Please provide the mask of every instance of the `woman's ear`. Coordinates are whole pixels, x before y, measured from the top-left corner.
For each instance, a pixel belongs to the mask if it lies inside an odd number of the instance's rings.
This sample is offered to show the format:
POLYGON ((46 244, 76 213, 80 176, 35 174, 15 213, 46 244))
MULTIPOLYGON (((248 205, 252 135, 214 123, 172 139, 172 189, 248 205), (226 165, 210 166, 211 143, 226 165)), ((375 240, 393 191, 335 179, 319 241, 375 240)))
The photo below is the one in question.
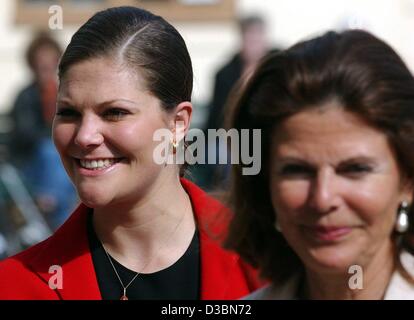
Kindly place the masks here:
POLYGON ((192 112, 193 108, 191 102, 182 102, 178 104, 173 112, 171 120, 171 130, 173 131, 177 144, 184 138, 188 131, 190 127, 192 112))

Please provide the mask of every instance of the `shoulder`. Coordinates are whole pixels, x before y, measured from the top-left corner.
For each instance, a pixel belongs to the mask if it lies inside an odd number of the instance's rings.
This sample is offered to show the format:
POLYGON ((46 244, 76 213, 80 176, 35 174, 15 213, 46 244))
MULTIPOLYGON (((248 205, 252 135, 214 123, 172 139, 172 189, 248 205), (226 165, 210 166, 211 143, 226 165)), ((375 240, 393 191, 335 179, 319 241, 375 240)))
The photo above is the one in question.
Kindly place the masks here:
POLYGON ((39 94, 39 90, 36 84, 34 83, 35 82, 31 83, 22 89, 18 92, 16 100, 26 99, 33 98, 33 96, 38 96, 39 94))
MULTIPOLYGON (((395 271, 392 276, 384 298, 386 300, 414 300, 414 284, 409 282, 399 271, 395 271)), ((403 251, 400 256, 401 263, 414 280, 414 256, 410 253, 406 251, 403 251)))
POLYGON ((242 296, 256 289, 265 283, 258 278, 258 271, 246 263, 234 252, 224 249, 222 245, 226 235, 229 221, 231 217, 231 213, 229 209, 191 182, 185 179, 181 179, 181 183, 188 194, 192 203, 194 213, 197 225, 200 232, 200 249, 201 265, 203 272, 202 276, 205 288, 204 298, 217 298, 218 286, 222 292, 224 287, 227 294, 226 298, 234 299, 242 296))
POLYGON ((224 65, 218 70, 216 74, 216 78, 220 79, 224 77, 226 78, 230 77, 232 79, 236 79, 240 76, 242 68, 242 62, 241 57, 239 53, 237 53, 224 65))
POLYGON ((42 251, 44 247, 51 238, 45 240, 17 254, 4 260, 0 261, 0 279, 6 278, 8 274, 17 273, 23 270, 30 270, 27 268, 27 264, 42 251))
POLYGON ((242 298, 242 300, 271 300, 274 295, 275 288, 271 285, 269 285, 255 291, 248 295, 242 298))
POLYGON ((196 216, 215 215, 223 212, 228 211, 224 205, 219 201, 211 196, 195 184, 187 179, 182 178, 180 181, 183 187, 189 196, 196 216))
POLYGON ((191 201, 197 225, 201 232, 207 234, 212 240, 213 238, 223 240, 226 234, 228 225, 231 218, 231 211, 219 201, 208 194, 195 184, 185 179, 181 179, 181 184, 189 196, 191 201))
POLYGON ((47 284, 40 278, 38 276, 36 272, 31 269, 31 263, 43 249, 49 239, 48 239, 12 257, 6 259, 0 262, 0 300, 11 299, 32 299, 48 297, 53 298, 53 295, 47 284))
POLYGON ((278 286, 271 284, 259 289, 248 295, 243 298, 243 300, 293 300, 298 298, 297 293, 301 278, 300 273, 292 277, 282 284, 278 286))
POLYGON ((49 281, 54 274, 51 270, 52 266, 61 266, 65 273, 65 279, 70 279, 64 282, 66 286, 73 280, 71 274, 78 274, 82 271, 90 271, 91 267, 88 258, 88 244, 86 240, 86 231, 81 230, 86 228, 85 219, 86 207, 80 206, 72 215, 66 223, 47 239, 27 249, 16 255, 6 259, 0 262, 0 299, 11 299, 15 300, 30 299, 57 299, 58 295, 49 286, 49 281))

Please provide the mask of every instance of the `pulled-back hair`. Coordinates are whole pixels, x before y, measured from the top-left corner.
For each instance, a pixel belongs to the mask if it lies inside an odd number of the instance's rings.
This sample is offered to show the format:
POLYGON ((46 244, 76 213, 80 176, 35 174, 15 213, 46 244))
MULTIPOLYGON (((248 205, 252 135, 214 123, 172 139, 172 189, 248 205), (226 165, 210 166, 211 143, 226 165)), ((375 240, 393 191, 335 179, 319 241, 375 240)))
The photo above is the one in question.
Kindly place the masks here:
POLYGON ((68 69, 73 65, 90 58, 105 57, 114 57, 131 70, 139 70, 144 76, 148 90, 162 102, 162 106, 167 110, 173 109, 177 104, 183 101, 191 101, 193 81, 193 74, 191 60, 184 40, 175 28, 161 17, 139 8, 125 6, 106 9, 97 13, 88 20, 73 36, 61 59, 59 67, 59 78, 63 78, 68 69))

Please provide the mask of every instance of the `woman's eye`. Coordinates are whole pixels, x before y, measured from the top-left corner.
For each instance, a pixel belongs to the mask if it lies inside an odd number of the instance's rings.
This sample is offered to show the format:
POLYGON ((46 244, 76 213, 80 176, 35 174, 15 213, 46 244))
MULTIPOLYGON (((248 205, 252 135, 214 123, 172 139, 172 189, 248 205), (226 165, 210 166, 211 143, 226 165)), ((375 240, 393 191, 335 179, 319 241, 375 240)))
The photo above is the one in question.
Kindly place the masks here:
POLYGON ((116 108, 112 108, 107 110, 106 110, 103 115, 106 119, 113 121, 120 120, 124 117, 129 114, 129 112, 125 110, 116 108))
POLYGON ((71 118, 77 117, 79 114, 76 110, 69 108, 62 108, 57 110, 56 115, 58 117, 66 119, 71 118))
POLYGON ((371 172, 372 170, 371 166, 364 164, 351 164, 344 166, 345 167, 339 169, 338 171, 343 174, 354 175, 362 175, 371 172))
POLYGON ((279 174, 283 176, 291 177, 308 176, 313 175, 314 172, 313 172, 312 168, 309 167, 304 165, 294 164, 289 164, 284 166, 279 170, 279 174))

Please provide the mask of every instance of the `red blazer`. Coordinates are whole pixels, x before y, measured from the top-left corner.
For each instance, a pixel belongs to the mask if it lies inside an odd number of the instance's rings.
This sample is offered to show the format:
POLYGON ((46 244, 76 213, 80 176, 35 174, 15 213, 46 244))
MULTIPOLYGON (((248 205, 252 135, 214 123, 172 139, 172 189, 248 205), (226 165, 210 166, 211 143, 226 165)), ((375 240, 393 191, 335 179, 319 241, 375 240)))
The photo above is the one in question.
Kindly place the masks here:
MULTIPOLYGON (((46 240, 14 256, 0 262, 0 299, 47 299, 51 300, 66 299, 78 300, 83 299, 102 300, 96 277, 91 255, 87 236, 86 221, 88 209, 85 205, 81 204, 62 227, 46 240), (50 289, 48 283, 54 272, 48 273, 51 265, 58 265, 62 267, 62 289, 50 289)), ((227 223, 221 219, 217 219, 217 213, 225 211, 224 207, 217 201, 209 196, 197 186, 182 178, 181 183, 190 197, 200 234, 201 276, 201 299, 236 299, 245 295, 258 288, 262 284, 258 280, 256 271, 241 261, 240 257, 234 253, 222 249, 219 240, 212 235, 219 234, 224 230, 227 223)))

